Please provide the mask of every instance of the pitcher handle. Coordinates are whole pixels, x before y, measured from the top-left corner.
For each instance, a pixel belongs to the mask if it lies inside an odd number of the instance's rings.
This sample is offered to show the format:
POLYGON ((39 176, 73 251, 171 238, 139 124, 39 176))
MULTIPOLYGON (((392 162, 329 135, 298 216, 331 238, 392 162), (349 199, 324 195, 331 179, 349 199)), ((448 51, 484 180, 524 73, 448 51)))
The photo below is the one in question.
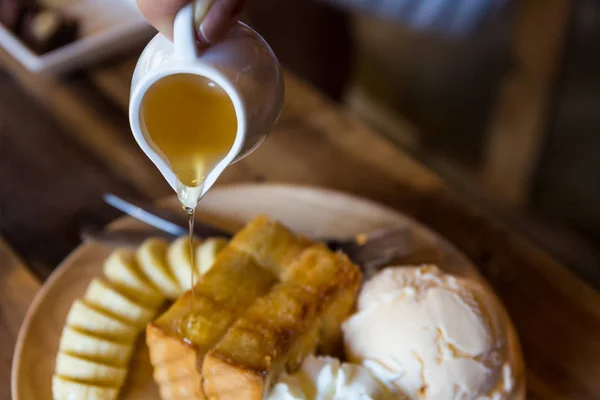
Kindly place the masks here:
POLYGON ((196 43, 196 35, 195 30, 199 27, 208 11, 215 0, 194 0, 182 8, 176 15, 174 22, 174 32, 173 37, 175 57, 185 60, 195 60, 198 56, 198 49, 196 43))

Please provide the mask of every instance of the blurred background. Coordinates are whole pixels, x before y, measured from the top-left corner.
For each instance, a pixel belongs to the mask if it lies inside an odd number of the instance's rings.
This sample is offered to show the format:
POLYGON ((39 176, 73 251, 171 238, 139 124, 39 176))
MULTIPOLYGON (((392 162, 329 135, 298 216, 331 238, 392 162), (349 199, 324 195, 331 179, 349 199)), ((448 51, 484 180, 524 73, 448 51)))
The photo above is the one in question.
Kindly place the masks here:
POLYGON ((284 63, 334 98, 348 106, 356 116, 440 174, 462 194, 502 217, 505 222, 519 228, 535 241, 592 281, 600 269, 600 62, 600 2, 592 0, 561 1, 557 0, 487 1, 422 1, 420 6, 431 5, 425 12, 406 1, 333 0, 316 4, 304 1, 272 2, 266 7, 281 17, 275 18, 260 5, 269 1, 251 1, 246 19, 264 34, 284 63), (473 14, 458 18, 458 2, 473 7, 473 14))
MULTIPOLYGON (((249 0, 243 19, 266 37, 284 65, 347 108, 352 114, 442 176, 463 196, 498 216, 505 224, 515 227, 593 284, 600 282, 600 51, 600 2, 592 0, 397 0, 249 0)), ((0 41, 5 56, 0 68, 0 232, 6 233, 23 221, 12 218, 9 211, 19 203, 7 197, 18 186, 10 169, 28 167, 17 160, 27 151, 27 140, 38 140, 32 132, 62 130, 48 106, 38 102, 30 94, 38 89, 17 73, 10 58, 15 58, 13 42, 0 41)), ((86 73, 84 67, 74 67, 51 78, 54 82, 70 82, 76 89, 86 73)), ((94 174, 93 161, 64 159, 82 174, 94 174)), ((6 26, 11 14, 9 0, 0 0, 0 17, 6 26)), ((135 54, 143 40, 131 34, 131 46, 114 52, 135 54)), ((90 62, 110 62, 96 51, 90 62)), ((122 127, 124 135, 128 134, 126 120, 109 121, 122 127)), ((92 35, 103 26, 96 25, 83 33, 92 35)), ((21 29, 12 36, 27 43, 21 29)), ((93 184, 103 188, 102 178, 93 184)), ((50 66, 55 60, 46 58, 50 66)))

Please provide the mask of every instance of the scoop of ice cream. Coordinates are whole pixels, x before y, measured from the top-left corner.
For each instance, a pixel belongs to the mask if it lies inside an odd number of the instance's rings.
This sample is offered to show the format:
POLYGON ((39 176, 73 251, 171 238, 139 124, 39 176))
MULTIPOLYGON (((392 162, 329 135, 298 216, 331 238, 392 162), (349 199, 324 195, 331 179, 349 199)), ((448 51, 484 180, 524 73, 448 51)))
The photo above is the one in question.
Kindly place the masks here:
POLYGON ((382 400, 389 399, 385 386, 380 383, 367 368, 348 363, 342 363, 337 359, 329 357, 319 357, 309 356, 303 363, 299 371, 291 375, 283 374, 269 395, 268 400, 382 400))
POLYGON ((343 328, 346 351, 350 361, 364 364, 383 382, 389 385, 399 398, 420 399, 520 399, 523 395, 523 367, 518 341, 506 311, 491 292, 478 282, 447 275, 434 266, 417 267, 392 267, 385 269, 365 284, 358 300, 357 312, 346 321, 343 328))

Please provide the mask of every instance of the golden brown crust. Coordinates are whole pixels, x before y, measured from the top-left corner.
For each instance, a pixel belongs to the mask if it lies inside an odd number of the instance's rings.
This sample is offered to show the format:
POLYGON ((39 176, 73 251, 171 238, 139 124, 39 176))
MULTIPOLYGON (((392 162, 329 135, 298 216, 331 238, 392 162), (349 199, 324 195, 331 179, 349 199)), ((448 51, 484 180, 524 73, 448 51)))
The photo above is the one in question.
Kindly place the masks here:
POLYGON ((237 233, 230 243, 230 246, 253 257, 256 262, 263 267, 268 269, 274 274, 279 277, 284 273, 284 271, 303 250, 312 244, 310 241, 294 233, 278 222, 271 220, 264 216, 259 216, 237 233))
POLYGON ((199 382, 195 379, 184 379, 175 381, 171 383, 162 383, 159 388, 161 397, 164 400, 205 400, 206 398, 202 390, 199 382))
POLYGON ((164 335, 161 330, 150 324, 147 329, 147 343, 149 347, 151 363, 155 366, 154 371, 154 380, 158 383, 169 382, 196 375, 200 376, 196 370, 196 352, 194 348, 181 341, 177 338, 164 335))
POLYGON ((284 281, 272 287, 268 293, 254 301, 252 305, 228 330, 226 334, 214 348, 206 355, 203 366, 204 390, 209 399, 229 400, 239 398, 261 400, 268 390, 283 368, 296 368, 306 356, 314 352, 319 345, 332 350, 339 345, 339 331, 341 323, 351 310, 360 282, 360 274, 357 267, 351 264, 346 257, 331 252, 323 246, 315 245, 305 251, 291 264, 283 277, 284 281), (231 382, 243 382, 246 386, 237 390, 232 389, 231 382))
POLYGON ((290 266, 281 279, 287 281, 292 281, 310 288, 319 298, 321 319, 319 326, 319 341, 318 352, 323 354, 336 355, 343 355, 341 336, 341 324, 353 309, 358 291, 362 280, 362 275, 359 268, 351 262, 344 253, 333 253, 322 245, 314 245, 303 252, 290 266))
POLYGON ((207 272, 194 289, 194 299, 192 303, 192 292, 188 291, 176 301, 170 309, 147 327, 147 343, 150 349, 151 361, 155 369, 154 379, 161 386, 167 386, 170 393, 180 392, 186 388, 178 388, 180 384, 190 385, 188 381, 176 380, 187 375, 200 388, 201 376, 198 365, 202 363, 204 355, 225 333, 227 329, 245 309, 252 304, 253 299, 267 291, 276 279, 271 273, 255 264, 250 257, 231 248, 225 248, 217 259, 212 269, 207 272))
POLYGON ((227 380, 227 385, 222 385, 222 380, 204 380, 203 385, 204 392, 207 399, 212 400, 243 399, 263 399, 263 386, 262 384, 264 377, 259 374, 255 371, 249 370, 242 366, 236 365, 229 360, 224 360, 214 355, 205 359, 203 369, 203 373, 207 373, 211 376, 216 377, 221 377, 227 380))
POLYGON ((247 381, 256 384, 256 388, 249 388, 250 392, 263 394, 268 387, 266 384, 270 377, 278 375, 287 364, 287 360, 294 350, 294 358, 298 357, 301 351, 301 359, 313 352, 317 344, 316 336, 312 328, 318 324, 317 303, 314 294, 302 287, 291 283, 279 283, 266 295, 257 299, 247 311, 234 323, 220 342, 206 355, 203 366, 204 388, 207 396, 221 399, 226 397, 223 391, 230 392, 227 382, 236 381, 247 381), (310 343, 302 339, 305 334, 315 339, 310 343), (296 343, 307 343, 303 350, 297 348, 296 343), (225 368, 226 363, 229 367, 225 368))
POLYGON ((278 223, 259 217, 240 231, 218 257, 213 267, 200 280, 194 289, 193 307, 189 290, 164 314, 148 326, 147 339, 155 371, 154 376, 161 389, 162 398, 174 399, 186 390, 191 399, 201 398, 194 389, 201 386, 208 399, 262 399, 282 370, 292 371, 299 367, 304 358, 319 348, 328 352, 337 349, 340 343, 340 325, 352 309, 361 278, 359 270, 346 256, 329 251, 325 246, 312 244, 304 238, 297 236, 278 223))
POLYGON ((230 248, 226 248, 221 253, 212 269, 202 277, 194 289, 194 295, 189 291, 182 296, 160 317, 151 324, 169 336, 180 338, 192 344, 201 353, 210 349, 225 332, 229 326, 252 302, 256 297, 266 292, 277 279, 272 274, 254 263, 250 257, 230 248), (190 325, 183 323, 191 314, 197 322, 190 325))

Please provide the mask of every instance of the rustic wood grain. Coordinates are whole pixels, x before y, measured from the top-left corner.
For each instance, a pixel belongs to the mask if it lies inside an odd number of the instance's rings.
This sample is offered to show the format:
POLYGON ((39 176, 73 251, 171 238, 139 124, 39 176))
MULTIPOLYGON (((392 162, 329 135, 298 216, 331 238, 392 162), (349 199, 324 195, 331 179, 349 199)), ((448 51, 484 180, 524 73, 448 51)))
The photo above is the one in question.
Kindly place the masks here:
MULTIPOLYGON (((91 153, 68 133, 52 113, 23 92, 22 88, 4 72, 0 71, 0 186, 0 231, 38 276, 46 277, 79 241, 79 232, 83 225, 92 223, 102 225, 119 215, 108 207, 102 207, 101 195, 109 190, 135 196, 142 195, 120 172, 107 168, 104 159, 91 153)), ((164 183, 157 179, 157 186, 164 183)))
POLYGON ((40 286, 40 282, 29 272, 27 268, 0 236, 0 400, 10 400, 10 377, 14 346, 16 341, 19 328, 24 318, 28 307, 40 286))
MULTIPOLYGON (((30 93, 50 110, 65 128, 64 132, 91 154, 101 159, 107 169, 127 180, 140 192, 152 198, 164 196, 167 192, 167 186, 158 172, 138 148, 132 136, 128 131, 127 117, 108 105, 103 97, 103 93, 94 91, 86 76, 75 75, 59 82, 50 78, 46 79, 27 72, 0 48, 0 62, 4 64, 30 93)), ((125 80, 127 89, 129 82, 125 80)))
MULTIPOLYGON (((460 195, 450 191, 443 181, 383 139, 377 136, 351 115, 327 101, 317 92, 288 74, 286 78, 287 93, 284 111, 277 128, 259 150, 227 170, 219 183, 248 181, 291 182, 329 187, 360 195, 383 203, 414 217, 443 235, 467 254, 491 283, 508 308, 521 338, 528 369, 528 396, 535 399, 600 399, 600 369, 600 295, 520 235, 505 228, 502 224, 460 199, 460 195)), ((74 99, 55 107, 60 110, 66 104, 77 117, 65 118, 65 111, 56 110, 59 118, 77 122, 83 126, 103 126, 96 134, 108 133, 99 144, 100 150, 93 150, 99 139, 82 138, 93 153, 110 162, 119 162, 121 167, 126 166, 120 157, 134 157, 135 150, 125 146, 117 153, 108 155, 101 149, 123 146, 126 128, 105 124, 106 117, 92 111, 97 104, 76 100, 85 98, 81 88, 75 89, 66 84, 54 83, 64 98, 74 99)), ((121 117, 129 85, 128 78, 132 65, 131 61, 88 71, 92 84, 116 107, 121 106, 121 117)), ((143 171, 123 171, 123 176, 150 198, 158 194, 151 186, 160 184, 156 177, 140 162, 130 160, 129 168, 139 168, 143 171)), ((38 93, 39 98, 45 98, 46 94, 38 93)))
POLYGON ((494 194, 509 204, 525 205, 528 195, 528 189, 541 153, 548 114, 551 110, 550 100, 556 77, 560 71, 560 61, 564 50, 572 4, 570 0, 552 0, 543 2, 536 0, 524 0, 516 2, 517 16, 513 36, 513 50, 516 63, 514 71, 507 76, 502 84, 498 103, 492 117, 486 143, 482 179, 494 194))

